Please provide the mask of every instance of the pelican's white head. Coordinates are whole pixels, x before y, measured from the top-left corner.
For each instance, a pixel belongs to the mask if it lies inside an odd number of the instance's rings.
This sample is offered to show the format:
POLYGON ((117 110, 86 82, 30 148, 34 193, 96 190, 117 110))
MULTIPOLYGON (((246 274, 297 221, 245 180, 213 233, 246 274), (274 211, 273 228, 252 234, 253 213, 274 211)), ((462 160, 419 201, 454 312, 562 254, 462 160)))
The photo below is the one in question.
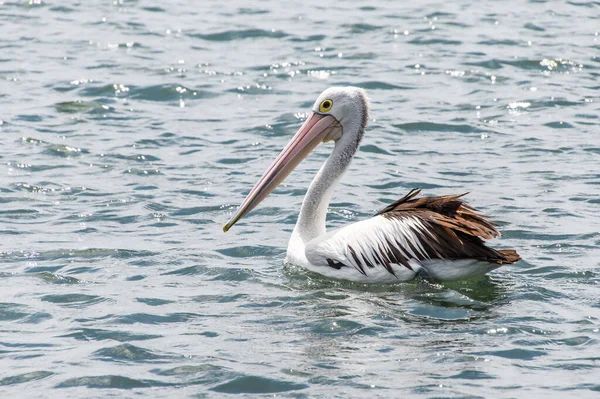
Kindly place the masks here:
POLYGON ((358 142, 362 139, 362 135, 366 126, 369 114, 369 109, 368 98, 365 91, 361 88, 349 86, 350 87, 330 87, 321 93, 313 105, 312 111, 316 114, 333 116, 342 127, 342 131, 334 130, 322 141, 327 141, 332 140, 336 141, 341 138, 344 132, 356 132, 359 136, 355 138, 358 142))
POLYGON ((361 140, 367 123, 369 110, 367 96, 363 89, 352 87, 332 87, 325 90, 317 99, 306 120, 288 144, 267 169, 230 220, 224 226, 222 230, 226 231, 255 207, 275 189, 308 154, 321 142, 328 141, 336 141, 336 147, 341 146, 346 151, 342 154, 347 160, 351 159, 361 140))

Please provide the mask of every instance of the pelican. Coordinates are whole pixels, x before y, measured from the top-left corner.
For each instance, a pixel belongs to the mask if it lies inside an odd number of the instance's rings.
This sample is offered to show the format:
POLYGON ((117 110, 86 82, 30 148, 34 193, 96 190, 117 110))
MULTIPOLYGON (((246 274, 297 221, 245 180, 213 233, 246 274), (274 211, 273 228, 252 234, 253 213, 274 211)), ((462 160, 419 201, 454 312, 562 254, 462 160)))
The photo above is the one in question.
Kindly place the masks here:
POLYGON ((483 240, 501 236, 492 223, 460 199, 465 194, 433 197, 416 197, 421 190, 415 189, 387 206, 372 217, 332 231, 326 232, 326 213, 334 188, 353 158, 363 137, 369 115, 369 103, 365 91, 355 87, 331 87, 322 92, 315 102, 306 120, 292 139, 267 169, 223 229, 225 233, 266 198, 320 142, 334 141, 333 150, 311 183, 303 201, 297 221, 288 245, 286 261, 331 278, 370 283, 387 283, 410 280, 418 276, 435 281, 451 281, 483 275, 503 265, 516 263, 521 258, 515 250, 497 250, 486 246, 483 240))

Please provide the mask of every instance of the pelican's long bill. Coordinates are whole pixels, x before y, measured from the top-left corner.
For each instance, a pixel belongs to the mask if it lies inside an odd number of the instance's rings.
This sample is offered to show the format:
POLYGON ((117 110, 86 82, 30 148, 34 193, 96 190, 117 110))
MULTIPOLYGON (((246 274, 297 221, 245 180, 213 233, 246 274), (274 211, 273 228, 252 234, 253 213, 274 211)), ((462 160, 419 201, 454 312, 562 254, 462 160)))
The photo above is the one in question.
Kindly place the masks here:
POLYGON ((229 221, 223 227, 223 231, 226 232, 240 219, 252 210, 274 190, 298 165, 319 143, 327 139, 333 129, 341 129, 341 125, 333 116, 320 114, 312 112, 298 131, 282 151, 266 170, 229 221))

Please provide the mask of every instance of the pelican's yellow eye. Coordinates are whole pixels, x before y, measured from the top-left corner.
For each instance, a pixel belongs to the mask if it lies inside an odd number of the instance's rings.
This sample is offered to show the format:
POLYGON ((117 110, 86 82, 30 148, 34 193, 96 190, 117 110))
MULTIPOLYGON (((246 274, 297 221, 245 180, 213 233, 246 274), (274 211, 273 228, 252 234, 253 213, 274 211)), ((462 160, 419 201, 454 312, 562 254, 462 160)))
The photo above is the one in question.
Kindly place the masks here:
POLYGON ((327 100, 322 101, 319 107, 319 111, 322 112, 329 112, 331 109, 333 105, 333 103, 331 99, 327 99, 327 100))

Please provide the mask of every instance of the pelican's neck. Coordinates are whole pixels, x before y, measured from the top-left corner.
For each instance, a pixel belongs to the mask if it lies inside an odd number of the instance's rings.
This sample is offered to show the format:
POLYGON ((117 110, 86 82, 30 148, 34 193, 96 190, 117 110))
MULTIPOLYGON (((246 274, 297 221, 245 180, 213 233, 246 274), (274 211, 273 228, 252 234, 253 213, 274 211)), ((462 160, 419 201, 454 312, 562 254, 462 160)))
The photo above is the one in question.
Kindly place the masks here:
POLYGON ((352 142, 341 140, 336 142, 332 152, 311 183, 302 204, 299 216, 290 241, 290 247, 300 245, 304 246, 309 241, 325 233, 326 231, 326 219, 327 209, 334 189, 348 165, 349 165, 358 146, 358 141, 352 142))
POLYGON ((369 109, 366 94, 361 89, 353 88, 336 88, 331 94, 327 90, 322 94, 323 98, 335 97, 334 102, 339 109, 337 120, 342 127, 342 133, 335 143, 334 149, 311 183, 303 202, 297 222, 289 242, 287 253, 287 262, 298 265, 309 265, 305 255, 305 247, 308 242, 326 233, 326 218, 327 210, 334 188, 354 156, 362 139, 369 115, 369 109))

